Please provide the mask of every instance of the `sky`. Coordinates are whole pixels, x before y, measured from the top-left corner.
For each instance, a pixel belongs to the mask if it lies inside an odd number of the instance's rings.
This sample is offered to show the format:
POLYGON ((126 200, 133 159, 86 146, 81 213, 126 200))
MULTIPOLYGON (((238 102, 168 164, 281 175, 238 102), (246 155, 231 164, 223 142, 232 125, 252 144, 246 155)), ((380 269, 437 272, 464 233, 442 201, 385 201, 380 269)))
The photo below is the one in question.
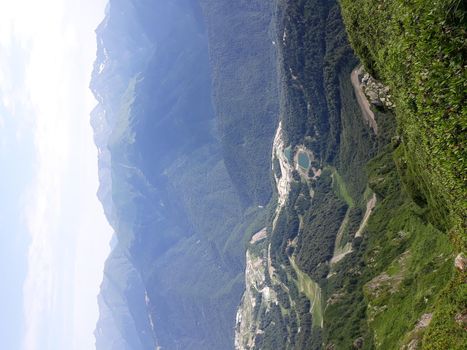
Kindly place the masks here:
POLYGON ((96 195, 98 186, 97 165, 97 151, 93 141, 89 114, 96 103, 88 87, 96 49, 95 28, 103 18, 106 0, 25 0, 5 1, 0 2, 0 271, 1 284, 0 299, 0 348, 15 350, 86 350, 95 348, 93 333, 98 316, 97 296, 102 278, 104 262, 109 253, 109 244, 112 233, 96 195))

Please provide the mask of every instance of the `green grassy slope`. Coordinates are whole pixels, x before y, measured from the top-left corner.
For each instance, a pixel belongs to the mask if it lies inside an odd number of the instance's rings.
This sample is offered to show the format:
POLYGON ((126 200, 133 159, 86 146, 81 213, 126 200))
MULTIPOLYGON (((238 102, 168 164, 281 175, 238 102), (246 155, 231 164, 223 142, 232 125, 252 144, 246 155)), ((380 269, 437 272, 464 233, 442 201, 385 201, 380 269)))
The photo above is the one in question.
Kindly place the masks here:
POLYGON ((419 202, 428 203, 434 222, 448 229, 455 227, 456 241, 458 248, 466 246, 466 235, 461 235, 467 211, 466 195, 467 165, 466 142, 467 135, 466 80, 465 64, 466 50, 466 5, 462 0, 428 1, 424 0, 410 1, 395 0, 380 2, 365 0, 341 0, 343 15, 352 45, 367 69, 390 87, 396 102, 396 112, 400 132, 403 138, 407 170, 415 179, 409 179, 419 202))
POLYGON ((465 332, 454 321, 453 310, 461 308, 465 300, 465 289, 453 288, 450 281, 457 276, 453 266, 453 248, 447 237, 427 220, 427 209, 416 204, 402 184, 400 174, 396 166, 403 152, 401 148, 394 150, 389 145, 386 150, 369 163, 369 184, 378 196, 378 203, 368 223, 363 241, 354 243, 353 247, 355 251, 339 264, 335 275, 329 279, 327 292, 329 297, 325 315, 325 343, 335 345, 338 350, 350 347, 355 339, 362 337, 365 349, 398 349, 416 338, 424 348, 443 349, 461 349, 465 342, 465 332), (423 314, 435 314, 431 325, 426 331, 412 332, 423 314), (446 310, 450 317, 443 319, 442 315, 446 310), (447 300, 451 305, 445 309, 447 300), (446 299, 447 293, 452 296, 446 299))
MULTIPOLYGON (((378 247, 391 245, 387 238, 400 231, 408 234, 403 245, 409 255, 401 274, 403 278, 401 290, 394 294, 372 298, 369 292, 365 296, 371 307, 376 303, 388 309, 369 324, 375 335, 375 344, 385 348, 394 348, 414 337, 414 333, 408 332, 410 325, 414 326, 422 311, 433 313, 433 319, 424 335, 418 335, 422 349, 461 349, 467 345, 466 331, 454 319, 456 314, 465 312, 467 295, 464 274, 454 270, 453 259, 456 254, 466 249, 465 219, 466 213, 466 142, 467 114, 465 103, 466 75, 465 70, 465 40, 466 36, 465 3, 457 0, 443 1, 392 1, 378 2, 362 0, 355 1, 341 0, 343 15, 352 46, 368 70, 390 87, 396 102, 396 118, 401 144, 393 155, 398 170, 390 176, 401 183, 401 191, 395 185, 385 188, 390 172, 379 178, 373 178, 372 186, 375 192, 388 198, 377 207, 368 227, 369 233, 380 225, 387 225, 382 242, 366 241, 366 255, 375 250, 379 253, 373 260, 385 262, 397 270, 397 258, 379 252, 378 247), (422 295, 429 300, 430 307, 423 306, 422 295)), ((376 160, 371 167, 374 174, 377 169, 376 160)), ((371 265, 367 264, 364 271, 372 271, 371 265)), ((362 308, 365 303, 360 296, 362 308)), ((363 260, 368 263, 369 255, 363 260)))

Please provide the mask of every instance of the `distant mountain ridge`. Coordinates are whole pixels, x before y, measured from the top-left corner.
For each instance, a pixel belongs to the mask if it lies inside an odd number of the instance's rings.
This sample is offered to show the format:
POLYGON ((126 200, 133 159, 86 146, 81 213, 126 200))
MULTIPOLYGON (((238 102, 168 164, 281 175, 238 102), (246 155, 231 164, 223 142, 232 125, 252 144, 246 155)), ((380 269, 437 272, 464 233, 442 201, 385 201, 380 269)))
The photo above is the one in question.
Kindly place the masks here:
MULTIPOLYGON (((97 30, 98 50, 91 87, 99 103, 91 117, 99 152, 100 186, 98 194, 107 216, 115 231, 117 243, 107 262, 99 299, 101 314, 96 331, 97 349, 151 349, 158 348, 209 349, 229 348, 233 347, 233 321, 243 288, 243 239, 247 226, 255 226, 267 212, 250 203, 260 197, 262 204, 271 195, 269 182, 259 183, 262 188, 254 190, 255 195, 249 199, 243 196, 250 184, 233 180, 234 176, 227 171, 224 161, 226 153, 237 153, 220 132, 213 108, 226 109, 225 104, 216 104, 211 88, 212 84, 208 40, 203 11, 197 1, 179 0, 155 4, 149 1, 110 1, 104 20, 97 30)), ((271 107, 265 106, 266 112, 260 117, 272 124, 269 131, 271 139, 278 112, 270 112, 271 107)), ((256 150, 263 162, 270 159, 267 147, 256 150)), ((247 50, 261 51, 253 43, 242 43, 247 50)), ((275 79, 274 66, 271 60, 269 79, 275 79)), ((242 77, 239 81, 250 83, 252 77, 242 77)), ((249 140, 249 149, 255 151, 254 141, 249 140)), ((233 101, 230 107, 243 105, 240 101, 233 101)), ((241 60, 231 66, 239 67, 245 62, 241 60)), ((204 9, 215 5, 204 2, 204 9)), ((267 138, 259 123, 256 127, 267 138)), ((250 9, 257 12, 265 6, 250 9)), ((262 40, 269 35, 265 30, 262 40)))

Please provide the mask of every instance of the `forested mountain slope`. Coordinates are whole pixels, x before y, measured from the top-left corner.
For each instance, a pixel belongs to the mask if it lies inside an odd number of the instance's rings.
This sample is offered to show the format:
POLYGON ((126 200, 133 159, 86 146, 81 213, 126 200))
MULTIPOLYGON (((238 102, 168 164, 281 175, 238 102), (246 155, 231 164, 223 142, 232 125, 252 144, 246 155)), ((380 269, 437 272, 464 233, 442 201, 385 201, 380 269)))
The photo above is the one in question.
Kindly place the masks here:
POLYGON ((465 83, 460 44, 464 11, 460 2, 434 6, 431 13, 423 0, 412 7, 394 0, 378 5, 366 1, 292 0, 176 0, 170 1, 110 0, 103 23, 97 29, 98 50, 91 87, 99 103, 91 118, 99 151, 100 181, 99 198, 116 233, 99 298, 101 314, 96 331, 97 349, 369 349, 462 349, 466 343, 466 316, 465 259, 461 253, 465 250, 465 106, 462 93, 465 83), (443 57, 433 75, 426 75, 416 63, 424 64, 430 40, 439 43, 443 57), (425 82, 430 94, 401 75, 402 70, 425 82), (424 32, 427 18, 433 31, 417 43, 411 35, 424 32), (408 32, 403 37, 394 34, 399 25, 408 32), (420 13, 418 20, 402 14, 420 13))
MULTIPOLYGON (((208 48, 208 36, 202 7, 194 0, 163 2, 110 0, 105 20, 97 30, 99 49, 91 86, 100 103, 93 114, 93 124, 100 153, 101 186, 99 194, 116 234, 116 245, 107 264, 100 297, 101 315, 96 332, 98 349, 152 349, 158 346, 177 349, 227 349, 233 347, 235 313, 243 291, 244 241, 249 226, 256 227, 255 220, 260 221, 266 210, 257 206, 268 201, 272 191, 269 179, 270 158, 269 151, 278 114, 277 92, 274 87, 276 77, 274 61, 268 45, 266 52, 257 42, 270 42, 267 30, 244 28, 262 34, 246 43, 239 41, 237 45, 244 45, 244 51, 269 60, 269 66, 262 62, 255 70, 259 75, 238 78, 245 86, 263 83, 272 85, 271 91, 255 90, 259 99, 274 101, 253 111, 243 107, 245 97, 226 101, 213 98, 210 63, 222 58, 208 48), (239 109, 245 120, 256 118, 258 132, 244 138, 258 137, 259 148, 240 142, 243 133, 230 126, 235 138, 230 137, 219 126, 213 109, 222 111, 224 123, 232 124, 239 109), (259 166, 262 171, 251 170, 247 182, 241 167, 254 169, 259 166), (119 268, 117 261, 127 261, 128 268, 119 268), (237 170, 235 174, 228 172, 229 167, 237 170), (270 124, 270 130, 260 127, 270 124), (245 156, 257 152, 251 159, 245 156)), ((238 8, 238 22, 247 12, 256 13, 265 9, 252 7, 248 9, 238 8)), ((238 71, 247 59, 240 55, 238 62, 231 62, 230 70, 238 71)), ((212 41, 224 42, 228 33, 211 33, 212 41)), ((238 129, 252 128, 235 122, 238 129)), ((254 91, 250 91, 247 98, 255 100, 254 91)))

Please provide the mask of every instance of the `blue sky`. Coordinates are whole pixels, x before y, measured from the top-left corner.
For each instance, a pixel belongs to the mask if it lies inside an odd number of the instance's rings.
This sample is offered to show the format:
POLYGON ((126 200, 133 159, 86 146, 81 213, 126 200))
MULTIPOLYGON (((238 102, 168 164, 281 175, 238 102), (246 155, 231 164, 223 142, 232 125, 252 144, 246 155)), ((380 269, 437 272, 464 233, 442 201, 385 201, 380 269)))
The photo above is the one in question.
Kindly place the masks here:
POLYGON ((0 137, 1 142, 0 151, 0 161, 2 172, 2 180, 0 184, 1 197, 0 202, 0 243, 0 275, 2 279, 2 288, 0 288, 0 308, 3 314, 0 318, 1 339, 7 349, 19 349, 21 339, 22 313, 22 299, 17 297, 21 292, 27 269, 27 249, 29 241, 24 219, 21 215, 24 204, 22 196, 24 188, 32 181, 32 174, 33 147, 30 134, 21 139, 17 139, 16 132, 19 128, 15 120, 10 116, 6 117, 8 113, 4 106, 0 104, 0 114, 1 118, 0 137), (22 162, 17 161, 22 158, 22 162))
POLYGON ((93 332, 98 315, 96 295, 101 281, 104 261, 109 252, 109 243, 112 231, 104 217, 102 208, 96 197, 98 183, 97 170, 97 151, 93 143, 88 114, 96 103, 88 88, 96 48, 94 31, 104 14, 105 0, 17 0, 0 2, 0 167, 2 174, 0 189, 0 274, 2 281, 0 292, 0 330, 1 348, 16 350, 58 350, 69 349, 84 350, 94 348, 93 332))

